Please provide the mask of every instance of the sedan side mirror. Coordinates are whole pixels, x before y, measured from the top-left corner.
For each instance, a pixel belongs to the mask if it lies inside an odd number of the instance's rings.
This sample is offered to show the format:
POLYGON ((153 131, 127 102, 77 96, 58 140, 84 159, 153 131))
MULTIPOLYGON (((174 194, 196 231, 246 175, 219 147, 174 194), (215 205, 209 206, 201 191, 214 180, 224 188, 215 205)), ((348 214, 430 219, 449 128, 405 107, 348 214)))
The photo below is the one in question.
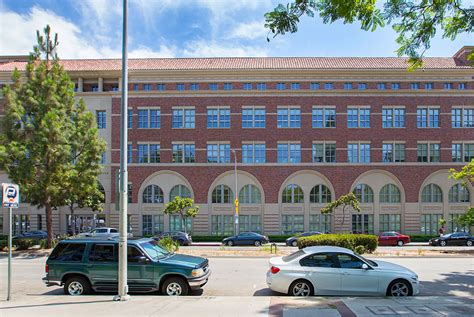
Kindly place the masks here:
POLYGON ((369 268, 369 266, 368 265, 364 263, 365 264, 362 264, 361 268, 365 270, 368 270, 369 268))

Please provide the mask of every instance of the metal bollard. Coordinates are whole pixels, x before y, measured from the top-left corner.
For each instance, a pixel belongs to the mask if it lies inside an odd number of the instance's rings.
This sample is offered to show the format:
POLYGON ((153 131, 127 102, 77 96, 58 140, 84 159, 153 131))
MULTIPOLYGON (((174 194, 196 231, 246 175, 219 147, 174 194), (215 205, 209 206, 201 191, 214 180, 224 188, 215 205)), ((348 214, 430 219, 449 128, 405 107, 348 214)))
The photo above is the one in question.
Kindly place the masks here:
POLYGON ((277 248, 276 243, 271 243, 270 248, 270 250, 271 254, 275 253, 276 255, 277 251, 277 248), (273 249, 274 247, 274 251, 273 253, 273 249))

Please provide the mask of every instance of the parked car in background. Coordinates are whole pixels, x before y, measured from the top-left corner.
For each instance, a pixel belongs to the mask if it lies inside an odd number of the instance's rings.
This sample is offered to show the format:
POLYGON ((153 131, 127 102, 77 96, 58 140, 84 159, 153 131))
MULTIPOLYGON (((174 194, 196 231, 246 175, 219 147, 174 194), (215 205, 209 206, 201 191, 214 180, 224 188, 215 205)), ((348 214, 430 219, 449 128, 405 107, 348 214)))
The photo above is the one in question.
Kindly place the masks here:
POLYGON ((361 296, 365 295, 380 296, 410 296, 419 294, 419 281, 416 273, 402 266, 383 261, 368 260, 348 249, 330 246, 315 246, 305 248, 287 256, 270 258, 269 263, 270 268, 267 274, 267 283, 270 289, 293 296, 330 295, 348 295, 361 296))
MULTIPOLYGON (((48 286, 63 286, 65 294, 74 295, 88 294, 93 290, 99 292, 116 292, 118 288, 118 241, 114 239, 84 238, 61 240, 46 261, 44 283, 48 286)), ((171 296, 187 295, 189 291, 203 287, 208 280, 211 273, 207 258, 171 253, 159 246, 155 239, 128 239, 128 284, 130 292, 151 292, 159 290, 164 294, 171 296)))
POLYGON ((294 236, 287 239, 286 240, 285 242, 287 246, 292 246, 296 247, 297 245, 297 241, 300 237, 304 237, 321 234, 321 232, 313 231, 309 231, 311 232, 306 232, 300 233, 294 236))
POLYGON ((188 246, 192 244, 192 237, 188 234, 184 232, 178 231, 173 231, 169 232, 164 232, 155 237, 155 239, 159 240, 165 237, 171 237, 173 241, 177 242, 182 246, 188 246))
POLYGON ((32 231, 24 232, 13 237, 12 236, 12 240, 19 239, 32 239, 38 242, 43 239, 47 239, 47 232, 45 231, 39 230, 36 230, 32 231))
POLYGON ((223 244, 228 246, 241 245, 249 245, 260 246, 263 244, 269 243, 269 241, 268 237, 257 233, 251 232, 244 232, 237 235, 232 236, 224 239, 222 241, 223 244))
POLYGON ((446 246, 450 245, 455 246, 472 246, 474 243, 474 236, 470 236, 468 233, 464 232, 456 232, 452 233, 446 234, 436 238, 433 238, 429 240, 429 244, 433 246, 446 246))
POLYGON ((378 238, 378 242, 379 246, 402 246, 405 244, 410 243, 410 236, 404 235, 394 231, 391 231, 387 232, 383 232, 380 234, 378 238))
MULTIPOLYGON (((118 237, 119 235, 119 230, 115 228, 103 227, 99 228, 95 228, 89 232, 87 232, 80 233, 76 236, 81 237, 118 237)), ((132 233, 128 233, 129 238, 133 237, 132 233)))

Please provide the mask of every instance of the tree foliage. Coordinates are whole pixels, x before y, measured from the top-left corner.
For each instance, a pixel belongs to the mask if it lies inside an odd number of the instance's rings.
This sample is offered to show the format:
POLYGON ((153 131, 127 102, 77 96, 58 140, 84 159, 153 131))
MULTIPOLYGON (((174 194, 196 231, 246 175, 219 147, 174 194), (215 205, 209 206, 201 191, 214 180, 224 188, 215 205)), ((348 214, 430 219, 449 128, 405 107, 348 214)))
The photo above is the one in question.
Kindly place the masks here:
POLYGON ((32 205, 45 208, 49 248, 53 237, 52 226, 52 211, 67 204, 72 192, 78 197, 86 193, 87 198, 80 198, 84 203, 91 198, 89 188, 95 183, 100 170, 98 163, 105 148, 105 142, 99 139, 93 115, 87 111, 82 101, 76 102, 74 96, 73 83, 58 61, 56 50, 59 43, 56 34, 53 39, 48 25, 42 37, 37 31, 37 44, 33 49, 23 77, 19 71, 15 70, 12 77, 13 82, 12 86, 6 86, 3 91, 5 98, 5 115, 2 121, 2 130, 0 134, 0 169, 4 170, 12 181, 19 184, 22 195, 26 195, 32 205))
POLYGON ((439 29, 443 32, 441 37, 453 40, 461 33, 471 33, 474 29, 474 14, 472 8, 463 5, 461 0, 379 0, 360 0, 356 1, 338 0, 294 0, 286 5, 280 4, 272 11, 265 14, 265 26, 274 36, 297 32, 300 19, 304 16, 314 17, 317 12, 325 24, 340 21, 344 23, 353 23, 358 21, 361 25, 361 29, 373 31, 388 24, 399 34, 396 41, 399 46, 397 52, 398 56, 409 55, 410 68, 422 67, 422 58, 426 50, 430 49, 431 41, 439 29))
MULTIPOLYGON (((471 162, 464 166, 459 172, 454 169, 450 170, 451 174, 450 177, 454 179, 463 181, 463 186, 467 186, 474 183, 474 158, 471 162)), ((457 220, 458 225, 464 227, 469 228, 474 226, 474 208, 472 205, 465 213, 460 216, 457 220)))
POLYGON ((331 202, 321 209, 321 213, 324 214, 330 214, 334 213, 336 209, 342 206, 342 211, 343 215, 341 223, 341 225, 344 224, 345 220, 345 209, 348 207, 352 207, 353 211, 359 212, 361 211, 360 207, 359 202, 356 196, 352 192, 345 195, 340 196, 337 200, 331 202))
POLYGON ((164 213, 166 214, 173 215, 178 214, 180 217, 182 226, 186 233, 186 222, 188 218, 192 218, 196 217, 199 211, 199 206, 195 206, 193 199, 189 198, 183 198, 176 196, 174 200, 165 205, 164 213))

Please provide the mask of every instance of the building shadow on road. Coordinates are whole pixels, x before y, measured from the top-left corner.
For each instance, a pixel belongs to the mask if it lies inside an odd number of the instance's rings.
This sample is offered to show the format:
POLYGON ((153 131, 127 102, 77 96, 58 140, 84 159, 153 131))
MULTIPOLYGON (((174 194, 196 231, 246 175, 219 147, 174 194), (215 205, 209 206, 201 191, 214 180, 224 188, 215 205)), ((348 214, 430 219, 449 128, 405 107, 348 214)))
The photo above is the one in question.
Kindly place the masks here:
POLYGON ((452 296, 457 294, 457 292, 462 292, 468 294, 470 294, 471 298, 474 298, 474 270, 470 270, 462 273, 458 272, 443 273, 439 275, 443 277, 430 281, 420 281, 420 296, 452 296))
POLYGON ((254 292, 253 296, 280 296, 285 295, 280 293, 275 292, 268 288, 264 288, 259 290, 258 290, 254 292))
POLYGON ((84 301, 68 302, 48 303, 39 304, 25 305, 17 305, 16 307, 14 303, 12 303, 12 306, 6 306, 7 304, 2 305, 2 307, 0 307, 0 312, 1 310, 20 309, 28 308, 43 307, 51 307, 55 306, 72 305, 94 304, 99 304, 107 302, 111 302, 110 298, 109 300, 104 300, 84 301))
MULTIPOLYGON (((26 295, 33 296, 43 295, 54 296, 59 296, 70 297, 70 295, 65 294, 62 288, 57 288, 47 292, 39 294, 28 294, 26 295)), ((132 292, 128 294, 133 295, 148 296, 166 296, 161 293, 162 292, 154 291, 156 292, 140 293, 136 293, 132 292)), ((113 296, 117 294, 117 292, 93 292, 89 295, 102 295, 100 296, 106 295, 113 296)), ((198 289, 200 290, 195 290, 188 292, 190 293, 186 296, 201 296, 203 293, 203 289, 198 289)))

